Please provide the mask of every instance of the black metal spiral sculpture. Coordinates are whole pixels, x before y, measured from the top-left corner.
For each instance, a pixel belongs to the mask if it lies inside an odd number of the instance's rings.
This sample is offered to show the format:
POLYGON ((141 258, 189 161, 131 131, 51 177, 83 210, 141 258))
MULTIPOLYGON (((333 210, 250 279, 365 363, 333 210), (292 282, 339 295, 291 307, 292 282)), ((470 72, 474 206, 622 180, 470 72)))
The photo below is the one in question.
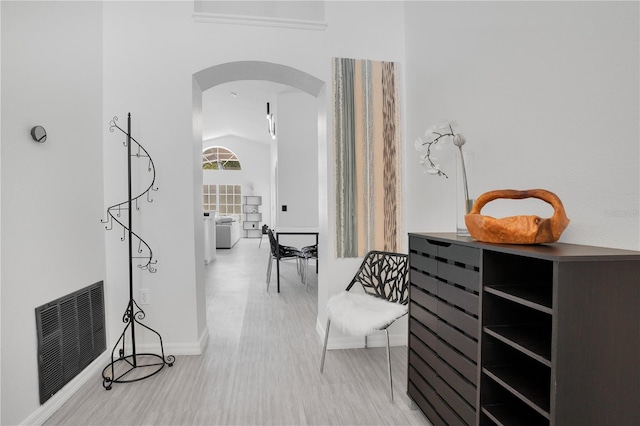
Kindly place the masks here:
POLYGON ((156 272, 156 264, 151 247, 138 234, 133 231, 133 220, 132 213, 135 203, 135 209, 140 211, 139 200, 145 197, 147 202, 152 203, 151 191, 158 191, 155 185, 156 173, 155 166, 151 157, 144 147, 131 136, 131 114, 128 114, 127 127, 126 131, 117 125, 118 118, 114 117, 110 122, 109 131, 113 132, 117 129, 127 137, 123 144, 127 148, 128 184, 128 200, 107 207, 107 218, 101 222, 106 224, 105 229, 112 230, 115 222, 123 229, 122 242, 129 238, 129 301, 122 319, 125 327, 114 347, 111 354, 111 362, 102 371, 104 389, 110 390, 113 383, 126 383, 138 381, 157 374, 165 365, 172 367, 176 357, 172 355, 165 357, 161 334, 141 322, 145 318, 145 314, 133 297, 133 279, 134 263, 138 263, 137 268, 152 273, 156 272), (161 355, 149 353, 137 353, 136 349, 135 328, 136 324, 156 335, 159 339, 161 355), (148 159, 147 170, 150 174, 149 184, 138 195, 132 196, 132 158, 139 159, 148 159), (126 340, 127 331, 129 331, 131 340, 128 347, 126 340), (128 219, 125 221, 122 217, 123 210, 127 212, 128 219), (134 153, 133 144, 137 147, 134 153))
MULTIPOLYGON (((131 204, 135 202, 135 210, 140 211, 139 200, 146 195, 146 201, 152 204, 151 191, 159 191, 155 184, 156 174, 155 165, 151 157, 145 148, 136 141, 130 134, 130 129, 126 131, 117 125, 118 118, 114 117, 110 122, 109 131, 113 133, 116 129, 125 134, 126 138, 123 145, 128 148, 129 160, 133 157, 138 158, 148 158, 148 164, 147 169, 151 176, 150 182, 146 188, 139 194, 132 198, 131 191, 131 161, 128 160, 129 176, 129 198, 125 201, 110 206, 107 210, 107 219, 101 222, 106 223, 105 229, 112 230, 114 221, 122 227, 123 232, 122 241, 126 241, 126 233, 130 232, 131 236, 138 241, 137 255, 132 258, 142 259, 143 262, 136 266, 141 269, 146 270, 152 273, 156 272, 155 265, 157 261, 153 259, 153 252, 150 246, 126 224, 121 220, 122 212, 125 211, 131 212, 131 204), (136 145, 137 152, 133 153, 131 147, 131 142, 136 145)), ((129 214, 128 224, 131 224, 131 214, 129 214)), ((127 120, 130 126, 130 113, 127 120)))

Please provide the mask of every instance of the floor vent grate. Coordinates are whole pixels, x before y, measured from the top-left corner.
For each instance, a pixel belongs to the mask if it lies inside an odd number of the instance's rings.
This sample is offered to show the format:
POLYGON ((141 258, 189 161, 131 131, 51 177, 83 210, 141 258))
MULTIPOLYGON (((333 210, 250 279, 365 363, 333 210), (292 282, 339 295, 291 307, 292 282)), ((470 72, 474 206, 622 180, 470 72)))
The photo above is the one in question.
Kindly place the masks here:
POLYGON ((41 306, 35 309, 38 340, 38 363, 40 398, 41 405, 45 402, 101 354, 106 350, 106 339, 104 309, 104 296, 103 281, 92 285, 41 306))

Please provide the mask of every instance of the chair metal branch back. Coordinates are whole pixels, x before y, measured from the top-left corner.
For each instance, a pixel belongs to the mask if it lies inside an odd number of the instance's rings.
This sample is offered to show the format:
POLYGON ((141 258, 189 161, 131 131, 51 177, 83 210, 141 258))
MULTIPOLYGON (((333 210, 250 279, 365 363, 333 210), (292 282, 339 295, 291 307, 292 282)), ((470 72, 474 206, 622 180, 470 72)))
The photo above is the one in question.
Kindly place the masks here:
POLYGON ((406 254, 378 251, 370 251, 365 257, 358 271, 346 289, 348 292, 356 282, 361 284, 366 293, 394 302, 402 304, 408 304, 408 255, 406 254))
POLYGON ((277 248, 278 244, 276 240, 272 230, 269 228, 266 229, 267 232, 270 244, 271 254, 274 258, 275 257, 277 256, 277 248))

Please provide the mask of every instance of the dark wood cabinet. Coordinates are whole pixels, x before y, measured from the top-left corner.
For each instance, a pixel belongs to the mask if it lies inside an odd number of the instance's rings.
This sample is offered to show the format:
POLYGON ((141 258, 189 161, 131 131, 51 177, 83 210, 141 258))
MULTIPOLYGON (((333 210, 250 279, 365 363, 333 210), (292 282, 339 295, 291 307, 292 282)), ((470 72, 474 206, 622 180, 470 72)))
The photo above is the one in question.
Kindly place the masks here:
POLYGON ((640 425, 640 302, 640 252, 560 243, 543 245, 508 245, 486 244, 452 234, 413 234, 409 235, 410 277, 408 375, 408 394, 434 425, 640 425))

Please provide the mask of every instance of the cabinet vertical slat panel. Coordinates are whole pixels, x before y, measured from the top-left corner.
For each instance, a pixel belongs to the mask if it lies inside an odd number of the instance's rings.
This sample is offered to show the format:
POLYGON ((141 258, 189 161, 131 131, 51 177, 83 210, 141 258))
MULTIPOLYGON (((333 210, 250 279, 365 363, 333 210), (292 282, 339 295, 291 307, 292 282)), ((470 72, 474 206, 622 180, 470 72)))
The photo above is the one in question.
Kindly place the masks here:
POLYGON ((434 389, 446 401, 453 407, 455 411, 466 423, 470 425, 474 423, 475 415, 475 411, 472 406, 467 402, 437 374, 435 370, 420 358, 411 353, 410 356, 411 364, 417 371, 434 389))
POLYGON ((438 339, 436 334, 436 330, 430 330, 413 318, 411 318, 410 321, 411 333, 435 351, 437 347, 437 343, 438 339))
MULTIPOLYGON (((438 297, 459 308, 464 310, 471 315, 478 316, 479 302, 479 295, 442 282, 437 282, 437 293, 438 297)), ((478 279, 476 272, 476 280, 478 279)))
POLYGON ((435 392, 429 388, 428 389, 422 388, 419 390, 413 382, 409 379, 408 389, 408 393, 412 399, 418 406, 427 417, 432 425, 433 426, 446 426, 445 422, 437 413, 427 400, 427 398, 421 393, 424 392, 431 397, 435 396, 435 392))
POLYGON ((438 265, 438 276, 450 283, 462 286, 470 291, 479 292, 480 288, 478 277, 478 272, 470 269, 467 269, 457 265, 448 263, 440 262, 438 265))
POLYGON ((466 358, 452 348, 444 342, 439 340, 438 343, 437 354, 442 359, 470 382, 477 386, 477 365, 466 358))
POLYGON ((414 251, 418 253, 426 255, 435 257, 438 253, 438 246, 431 243, 426 238, 410 236, 409 238, 410 244, 410 251, 414 251))
POLYGON ((478 350, 478 346, 477 341, 474 340, 461 333, 439 319, 437 328, 439 337, 454 349, 460 352, 471 361, 475 364, 477 364, 478 350))
POLYGON ((434 278, 429 276, 424 273, 412 270, 410 274, 410 279, 412 284, 424 291, 428 292, 435 295, 438 291, 438 281, 434 278))
POLYGON ((446 259, 450 259, 456 262, 474 267, 480 267, 480 250, 477 248, 455 244, 451 244, 447 245, 438 245, 438 256, 446 259))
POLYGON ((466 314, 462 311, 442 301, 439 300, 437 310, 438 317, 465 333, 469 336, 477 339, 478 331, 478 319, 466 314))
POLYGON ((433 365, 437 374, 455 390, 472 406, 476 406, 476 386, 465 378, 457 371, 452 367, 446 363, 440 358, 434 360, 433 365))
POLYGON ((437 329, 437 317, 433 314, 414 302, 411 302, 409 307, 410 311, 410 316, 417 319, 421 324, 430 329, 436 331, 437 329))
POLYGON ((415 369, 416 374, 408 376, 409 395, 414 387, 422 390, 424 380, 430 384, 429 392, 421 394, 428 402, 431 411, 437 413, 435 421, 430 418, 434 415, 425 411, 431 421, 437 423, 442 420, 447 424, 475 424, 477 413, 477 388, 478 322, 480 281, 478 272, 480 253, 478 249, 418 237, 411 235, 409 248, 411 273, 409 340, 410 349, 409 366, 415 369))
POLYGON ((420 271, 430 272, 436 270, 437 261, 433 258, 425 257, 420 254, 410 253, 410 261, 411 267, 416 269, 420 271))
POLYGON ((428 343, 424 342, 419 339, 412 333, 409 337, 410 351, 414 351, 418 355, 430 365, 434 365, 437 358, 437 349, 434 347, 430 347, 428 343))
POLYGON ((433 313, 437 312, 438 301, 435 297, 416 288, 412 290, 412 296, 411 300, 426 309, 433 313))
POLYGON ((435 408, 435 410, 441 418, 442 417, 446 424, 453 426, 467 426, 467 425, 450 406, 446 403, 444 401, 434 388, 423 379, 416 371, 413 367, 410 367, 409 372, 409 379, 420 389, 425 391, 428 402, 435 408))

